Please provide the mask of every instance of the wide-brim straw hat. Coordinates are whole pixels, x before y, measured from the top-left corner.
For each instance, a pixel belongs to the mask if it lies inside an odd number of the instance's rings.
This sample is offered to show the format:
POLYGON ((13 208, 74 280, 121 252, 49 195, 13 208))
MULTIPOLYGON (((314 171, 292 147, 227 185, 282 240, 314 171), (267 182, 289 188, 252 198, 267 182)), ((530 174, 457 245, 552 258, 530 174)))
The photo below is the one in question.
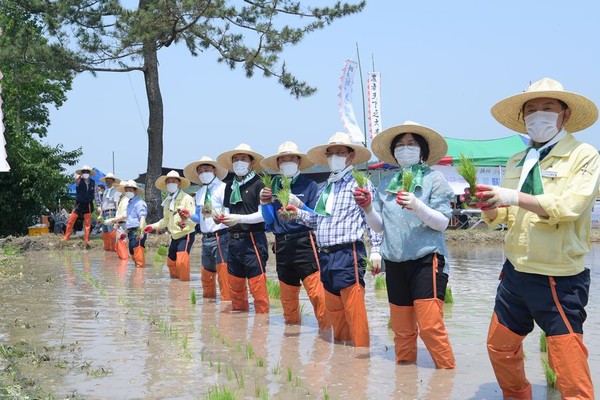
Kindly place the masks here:
POLYGON ((136 194, 141 195, 144 193, 144 189, 137 184, 138 183, 133 180, 122 180, 118 186, 116 186, 116 190, 122 193, 126 192, 125 191, 125 188, 129 187, 137 189, 136 194))
POLYGON ((598 117, 598 110, 595 104, 591 100, 584 96, 571 92, 565 91, 561 83, 550 78, 544 78, 539 81, 533 83, 524 92, 511 96, 500 101, 492 107, 491 112, 495 119, 500 123, 510 129, 522 133, 527 134, 527 132, 522 113, 522 108, 525 102, 538 98, 551 98, 560 100, 567 104, 569 109, 571 109, 571 115, 565 126, 565 130, 570 133, 580 131, 594 124, 598 117))
POLYGON ((82 175, 82 171, 84 170, 88 170, 90 175, 91 176, 96 174, 96 172, 92 167, 88 165, 85 165, 78 169, 74 172, 78 175, 82 175))
POLYGON ((236 154, 246 154, 251 156, 255 161, 253 169, 257 172, 261 171, 263 169, 261 163, 264 158, 262 155, 252 150, 250 146, 246 144, 242 143, 232 150, 227 151, 221 154, 217 158, 217 163, 224 167, 229 171, 233 171, 233 166, 232 157, 236 154))
POLYGON ((371 157, 371 152, 363 146, 353 142, 350 134, 342 132, 335 132, 329 139, 327 144, 317 146, 308 151, 308 156, 310 160, 319 165, 327 167, 329 166, 327 161, 326 150, 330 147, 340 145, 353 148, 355 155, 351 165, 356 165, 368 162, 371 157))
POLYGON ((300 159, 299 169, 302 170, 307 169, 313 166, 315 164, 308 158, 307 154, 300 152, 300 151, 296 143, 290 141, 286 141, 279 146, 277 154, 266 158, 261 161, 261 164, 264 169, 275 171, 279 171, 278 161, 278 157, 291 155, 292 156, 298 156, 300 159))
POLYGON ((425 139, 429 147, 429 157, 423 161, 429 165, 435 165, 447 154, 448 146, 444 137, 431 128, 424 126, 412 121, 405 121, 403 124, 391 127, 384 130, 375 137, 372 142, 371 147, 374 153, 380 160, 392 165, 399 165, 395 157, 391 148, 391 144, 395 137, 401 134, 408 133, 419 135, 425 139))
POLYGON ((181 183, 179 188, 183 190, 190 187, 191 183, 187 178, 180 176, 178 172, 174 170, 170 170, 166 175, 161 176, 155 181, 155 185, 159 190, 163 191, 167 191, 166 186, 166 182, 167 178, 174 178, 179 179, 181 183))
POLYGON ((220 165, 216 161, 209 157, 203 156, 200 160, 192 162, 185 167, 183 172, 184 176, 192 182, 196 184, 202 185, 203 184, 200 180, 197 171, 197 167, 201 165, 212 165, 215 169, 215 175, 219 180, 223 180, 228 174, 228 170, 220 165))
POLYGON ((106 182, 106 179, 113 179, 115 184, 117 184, 121 182, 121 179, 117 178, 113 173, 107 173, 104 177, 100 178, 100 181, 105 182, 106 182))

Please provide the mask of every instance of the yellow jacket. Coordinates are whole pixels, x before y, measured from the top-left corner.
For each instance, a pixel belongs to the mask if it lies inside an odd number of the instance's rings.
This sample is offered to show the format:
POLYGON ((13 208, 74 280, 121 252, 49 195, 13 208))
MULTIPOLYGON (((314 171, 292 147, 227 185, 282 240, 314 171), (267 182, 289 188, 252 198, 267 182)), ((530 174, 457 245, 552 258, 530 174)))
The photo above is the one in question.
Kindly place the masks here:
MULTIPOLYGON (((508 230, 505 240, 505 250, 506 256, 518 271, 553 276, 573 276, 584 270, 584 256, 590 249, 591 210, 598 195, 600 176, 600 158, 598 152, 593 146, 577 141, 570 133, 558 142, 546 157, 540 163, 540 167, 544 189, 544 194, 536 196, 541 206, 550 217, 545 218, 515 206, 499 208, 497 217, 492 221, 484 217, 489 226, 507 222, 508 230)), ((525 155, 524 151, 513 156, 508 162, 501 186, 516 189, 518 184, 522 167, 517 165, 525 155)))
POLYGON ((175 199, 174 207, 171 211, 170 206, 170 201, 165 201, 163 208, 163 218, 157 222, 150 225, 155 229, 162 229, 167 228, 169 231, 173 239, 178 239, 185 236, 194 231, 195 223, 189 218, 185 221, 186 225, 183 229, 179 226, 181 219, 178 213, 178 209, 189 211, 192 215, 195 211, 195 203, 193 198, 189 195, 181 190, 180 189, 175 199))

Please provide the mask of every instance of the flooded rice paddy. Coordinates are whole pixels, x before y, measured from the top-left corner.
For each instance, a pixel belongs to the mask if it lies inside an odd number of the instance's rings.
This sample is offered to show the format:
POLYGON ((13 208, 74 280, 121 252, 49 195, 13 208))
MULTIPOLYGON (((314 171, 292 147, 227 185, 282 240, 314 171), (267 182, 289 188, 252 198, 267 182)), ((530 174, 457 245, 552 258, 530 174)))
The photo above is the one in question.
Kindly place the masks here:
MULTIPOLYGON (((453 371, 437 371, 421 340, 417 365, 395 365, 392 332, 388 328, 389 311, 385 290, 375 290, 375 278, 368 276, 366 298, 371 334, 371 347, 367 350, 333 343, 330 335, 320 333, 306 294, 302 290, 303 322, 301 326, 284 326, 280 301, 271 299, 271 315, 255 315, 251 307, 250 313, 232 313, 227 302, 201 299, 199 245, 192 252, 192 282, 171 281, 164 261, 153 260, 157 249, 149 249, 146 269, 135 269, 132 263, 119 261, 114 253, 61 251, 26 253, 22 259, 7 267, 6 275, 0 279, 0 343, 28 348, 32 358, 20 373, 57 398, 71 397, 87 399, 202 399, 219 388, 233 392, 236 398, 283 399, 385 399, 500 399, 501 395, 487 357, 485 341, 503 254, 501 245, 476 245, 450 243, 451 269, 450 283, 455 303, 445 305, 445 320, 456 357, 457 368, 453 371), (196 304, 192 303, 193 291, 196 296, 196 304)), ((600 298, 600 245, 595 244, 586 262, 592 270, 592 287, 589 301, 585 340, 596 393, 600 394, 600 312, 598 305, 600 298)), ((526 367, 536 399, 559 399, 558 392, 547 388, 539 345, 540 329, 536 329, 525 341, 526 367)), ((268 277, 275 278, 274 261, 271 257, 268 266, 268 277)))

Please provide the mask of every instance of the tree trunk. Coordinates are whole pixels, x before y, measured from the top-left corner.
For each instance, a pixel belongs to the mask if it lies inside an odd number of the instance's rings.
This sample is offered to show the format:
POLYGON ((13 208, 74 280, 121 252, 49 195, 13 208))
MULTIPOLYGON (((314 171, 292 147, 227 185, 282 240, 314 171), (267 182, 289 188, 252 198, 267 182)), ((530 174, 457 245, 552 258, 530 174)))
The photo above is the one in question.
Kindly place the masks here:
POLYGON ((148 222, 155 222, 162 218, 161 195, 160 190, 155 187, 155 182, 162 173, 163 149, 163 123, 164 121, 162 96, 160 90, 158 70, 158 62, 156 44, 152 41, 147 41, 143 44, 144 66, 144 75, 149 109, 148 142, 148 157, 145 193, 145 199, 148 206, 148 214, 147 218, 148 222))

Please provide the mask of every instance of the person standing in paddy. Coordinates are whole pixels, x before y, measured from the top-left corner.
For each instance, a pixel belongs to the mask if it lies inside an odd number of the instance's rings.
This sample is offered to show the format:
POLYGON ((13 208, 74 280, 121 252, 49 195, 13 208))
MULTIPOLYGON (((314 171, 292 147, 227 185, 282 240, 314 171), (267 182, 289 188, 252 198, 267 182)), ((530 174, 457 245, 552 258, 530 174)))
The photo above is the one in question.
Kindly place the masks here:
POLYGON ((125 227, 127 231, 127 236, 129 247, 129 252, 135 264, 136 268, 145 268, 145 249, 146 235, 144 231, 146 227, 147 204, 141 197, 144 191, 134 180, 129 180, 122 184, 124 194, 129 200, 127 207, 125 227))
POLYGON ((96 190, 95 181, 89 177, 97 173, 89 166, 85 165, 80 169, 76 170, 77 179, 76 180, 76 193, 75 206, 69 217, 67 224, 65 233, 61 241, 64 242, 70 238, 74 225, 78 218, 82 217, 84 220, 84 245, 89 248, 89 239, 91 231, 91 223, 92 213, 94 209, 94 202, 96 190))
POLYGON ((99 214, 105 222, 102 225, 102 235, 105 251, 116 251, 116 232, 113 228, 112 224, 107 224, 106 220, 116 217, 117 206, 121 197, 121 193, 116 189, 115 184, 120 183, 120 179, 116 177, 112 173, 108 173, 103 177, 99 179, 106 184, 106 188, 101 198, 98 208, 99 214))
POLYGON ((130 199, 126 194, 125 187, 130 181, 122 181, 114 188, 121 193, 121 197, 118 203, 117 210, 114 218, 105 219, 105 224, 110 225, 114 230, 116 238, 115 250, 117 253, 119 259, 126 260, 130 257, 128 253, 127 231, 125 227, 127 216, 127 207, 130 199))
POLYGON ((216 283, 218 279, 221 300, 230 301, 227 266, 227 256, 229 236, 229 228, 223 224, 214 223, 213 216, 223 208, 224 196, 226 184, 222 181, 228 174, 227 170, 209 157, 204 156, 200 160, 190 163, 184 169, 184 176, 200 186, 195 196, 196 208, 190 219, 196 223, 196 232, 202 234, 201 280, 204 298, 216 298, 216 283))
MULTIPOLYGON (((370 151, 362 146, 353 143, 349 134, 339 132, 331 136, 327 144, 315 147, 308 152, 309 159, 317 164, 329 167, 332 172, 326 183, 319 191, 315 210, 297 209, 297 221, 315 230, 318 248, 321 278, 325 291, 325 304, 333 329, 334 340, 353 342, 355 347, 370 347, 369 329, 364 296, 364 276, 366 251, 363 239, 366 230, 371 240, 371 251, 369 258, 375 268, 380 268, 381 258, 379 251, 381 236, 369 228, 365 219, 365 212, 355 203, 353 193, 358 186, 351 172, 353 166, 367 162, 371 156, 370 151)), ((367 187, 371 192, 374 186, 367 181, 367 187)))
POLYGON ((264 221, 260 208, 260 201, 259 194, 264 185, 256 172, 261 171, 260 162, 264 157, 253 151, 247 144, 241 144, 234 149, 223 153, 217 157, 218 164, 235 173, 232 184, 226 186, 224 197, 224 207, 228 208, 228 213, 220 214, 215 217, 215 223, 222 223, 230 228, 230 235, 228 251, 228 276, 230 295, 232 302, 232 311, 248 311, 248 290, 246 284, 246 279, 254 300, 255 313, 264 314, 269 313, 269 300, 266 281, 266 264, 268 257, 268 252, 264 221))
POLYGON ((276 198, 277 192, 281 187, 282 176, 287 177, 291 182, 291 193, 290 204, 301 209, 305 203, 308 208, 314 208, 316 202, 318 187, 316 183, 299 172, 314 165, 308 158, 306 154, 301 153, 295 143, 287 141, 279 146, 278 153, 261 161, 263 168, 274 171, 279 171, 281 175, 274 178, 272 188, 265 187, 261 191, 261 210, 267 226, 275 234, 275 242, 276 268, 281 290, 281 302, 283 307, 284 319, 287 324, 299 324, 301 320, 299 302, 300 285, 304 285, 313 307, 320 329, 330 329, 330 323, 326 315, 324 290, 320 277, 318 256, 313 231, 307 227, 296 222, 287 220, 281 217, 282 205, 276 198))
POLYGON ((448 148, 445 139, 432 129, 407 120, 404 124, 388 128, 376 136, 372 143, 372 150, 381 161, 401 167, 396 173, 383 179, 375 195, 365 189, 356 189, 355 194, 356 203, 364 208, 369 225, 377 232, 383 232, 381 251, 385 266, 387 290, 397 363, 415 363, 417 359, 417 338, 419 334, 428 349, 436 367, 440 369, 455 369, 455 358, 443 320, 443 307, 449 271, 447 260, 448 255, 444 232, 448 225, 451 214, 451 201, 454 197, 453 191, 441 173, 430 169, 428 165, 435 165, 444 157, 448 148), (412 172, 413 180, 408 191, 404 191, 403 177, 412 172))
POLYGON ((190 281, 190 264, 189 255, 193 244, 195 240, 195 227, 196 223, 190 219, 191 214, 195 209, 194 199, 183 191, 190 186, 190 181, 183 177, 181 177, 177 171, 170 171, 167 175, 163 175, 156 180, 155 185, 160 191, 167 192, 167 196, 162 203, 163 209, 163 218, 156 222, 147 226, 144 232, 149 233, 158 229, 167 229, 171 235, 171 240, 168 251, 167 258, 167 264, 171 278, 178 278, 183 281, 190 281))

